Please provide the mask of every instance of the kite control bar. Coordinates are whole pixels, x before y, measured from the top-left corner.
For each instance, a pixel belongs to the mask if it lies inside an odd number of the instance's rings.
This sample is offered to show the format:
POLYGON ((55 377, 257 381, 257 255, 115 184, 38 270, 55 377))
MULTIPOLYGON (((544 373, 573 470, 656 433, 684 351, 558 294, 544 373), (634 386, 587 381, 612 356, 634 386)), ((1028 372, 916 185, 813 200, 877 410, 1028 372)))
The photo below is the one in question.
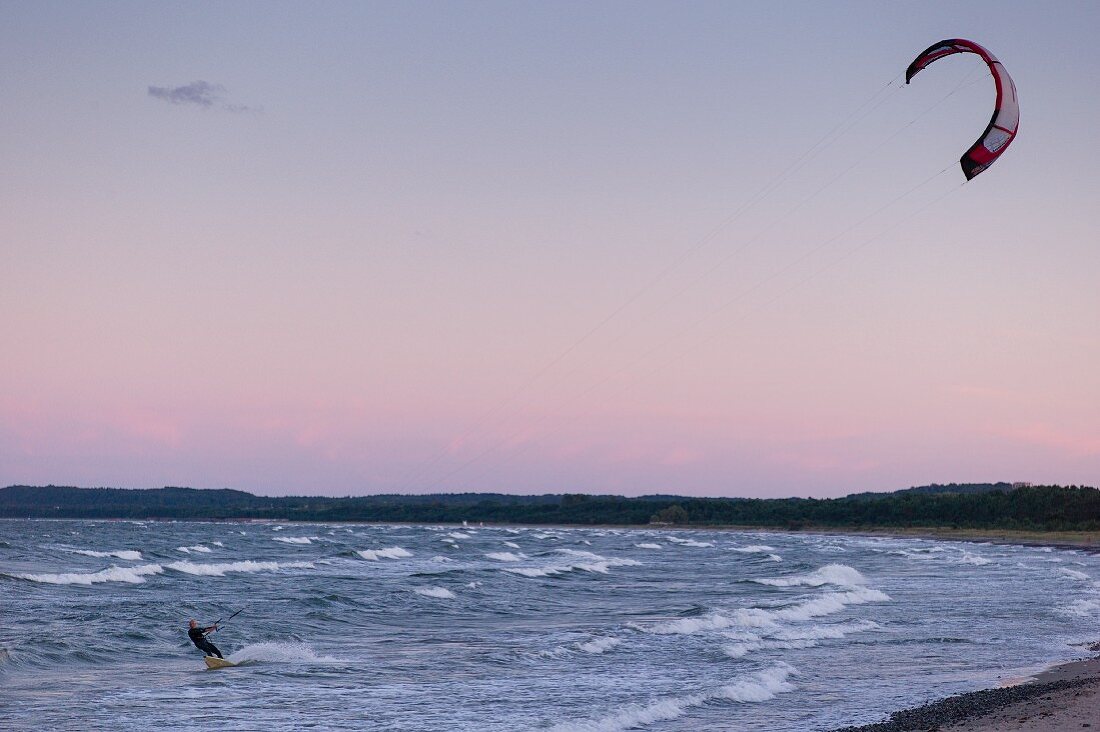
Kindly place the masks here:
MULTIPOLYGON (((242 612, 244 608, 238 610, 231 615, 223 622, 229 622, 234 617, 242 612)), ((213 624, 216 630, 223 621, 220 619, 213 624)))

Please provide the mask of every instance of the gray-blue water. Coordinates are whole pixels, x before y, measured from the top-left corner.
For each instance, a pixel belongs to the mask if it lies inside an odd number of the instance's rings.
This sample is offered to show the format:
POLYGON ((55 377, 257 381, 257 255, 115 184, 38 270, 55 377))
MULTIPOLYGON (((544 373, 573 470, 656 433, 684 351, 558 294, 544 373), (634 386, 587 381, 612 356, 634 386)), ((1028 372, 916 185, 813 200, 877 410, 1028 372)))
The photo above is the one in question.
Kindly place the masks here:
POLYGON ((1100 558, 1072 551, 907 539, 706 531, 231 523, 40 521, 0 521, 0 649, 0 728, 7 730, 176 730, 205 728, 261 730, 654 730, 819 730, 876 720, 892 710, 1024 674, 1040 665, 1082 655, 1080 643, 1098 638, 1100 558), (208 623, 241 607, 245 611, 211 638, 241 667, 209 672, 184 632, 189 617, 208 623))

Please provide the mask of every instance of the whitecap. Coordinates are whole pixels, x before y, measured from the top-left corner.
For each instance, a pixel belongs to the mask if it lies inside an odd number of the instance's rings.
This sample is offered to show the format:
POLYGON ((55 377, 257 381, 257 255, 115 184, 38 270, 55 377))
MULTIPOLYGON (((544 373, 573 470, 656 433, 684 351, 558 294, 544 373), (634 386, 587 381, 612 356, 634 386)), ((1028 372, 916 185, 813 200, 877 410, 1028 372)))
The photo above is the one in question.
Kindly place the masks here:
POLYGON ((445 588, 435 586, 431 587, 414 589, 414 592, 420 595, 440 599, 453 599, 456 597, 455 593, 445 588))
POLYGON ((455 532, 450 532, 447 536, 454 539, 467 539, 472 538, 470 534, 465 533, 457 531, 453 531, 455 532))
POLYGON ((521 561, 527 557, 521 553, 518 555, 511 552, 493 552, 485 555, 487 558, 504 562, 516 562, 521 561))
POLYGON ((510 547, 511 548, 520 549, 519 545, 513 542, 509 541, 503 541, 502 543, 506 546, 510 547))
POLYGON ((841 564, 828 564, 809 574, 778 578, 764 579, 749 579, 753 582, 778 587, 803 586, 817 587, 827 584, 848 587, 858 587, 866 584, 866 579, 859 571, 849 566, 841 564))
POLYGON ((639 543, 634 545, 634 546, 638 548, 654 550, 659 550, 663 548, 660 544, 652 543, 639 543))
POLYGON ((186 560, 167 564, 167 568, 189 574, 203 576, 223 576, 228 572, 240 572, 247 573, 269 571, 291 568, 314 568, 314 562, 284 562, 254 561, 248 560, 228 563, 202 564, 194 563, 186 560))
POLYGON ((964 550, 961 557, 958 560, 959 563, 977 566, 983 566, 991 564, 992 561, 983 557, 971 553, 964 550))
POLYGON ((178 551, 189 554, 193 552, 200 553, 211 553, 212 551, 210 548, 202 545, 195 545, 193 546, 183 546, 177 547, 178 551))
POLYGON ((1060 573, 1065 576, 1076 580, 1087 581, 1091 579, 1089 575, 1083 572, 1064 567, 1058 567, 1060 573))
POLYGON ((627 705, 606 716, 585 720, 559 723, 550 728, 551 732, 619 732, 646 726, 658 722, 674 720, 684 716, 689 710, 712 701, 751 702, 762 702, 774 698, 777 694, 793 690, 794 686, 786 679, 796 671, 789 664, 781 663, 771 668, 748 674, 728 684, 704 693, 662 698, 648 703, 627 705))
POLYGON ((647 627, 637 626, 643 631, 656 634, 690 634, 734 628, 773 628, 779 626, 781 621, 802 621, 836 613, 851 605, 888 601, 890 597, 881 591, 859 586, 847 592, 829 592, 779 609, 763 608, 742 608, 710 613, 706 615, 668 621, 647 627))
POLYGON ((679 545, 687 547, 700 548, 713 547, 715 544, 708 542, 701 542, 690 539, 684 539, 673 536, 666 536, 665 538, 669 541, 679 545))
POLYGON ((99 558, 113 557, 130 561, 139 561, 143 559, 140 551, 128 550, 100 551, 63 548, 64 551, 87 556, 99 558))
POLYGON ((590 641, 578 644, 577 648, 585 653, 596 654, 601 654, 621 644, 622 640, 618 638, 610 637, 598 637, 590 641))
POLYGON ((88 585, 107 582, 121 582, 133 584, 139 584, 145 581, 145 577, 162 573, 164 569, 160 564, 149 564, 122 568, 113 565, 107 569, 90 573, 73 573, 13 574, 9 576, 41 583, 64 585, 88 585))
POLYGON ((272 538, 275 541, 290 544, 295 544, 306 545, 311 544, 313 539, 318 539, 318 537, 284 537, 281 536, 272 538))
POLYGON ((382 559, 396 559, 405 558, 413 556, 411 552, 401 547, 395 547, 397 546, 374 550, 363 550, 357 551, 357 554, 364 559, 375 561, 382 559))
POLYGON ((730 550, 735 552, 744 553, 766 553, 776 551, 773 547, 765 545, 749 545, 742 547, 731 547, 730 550))

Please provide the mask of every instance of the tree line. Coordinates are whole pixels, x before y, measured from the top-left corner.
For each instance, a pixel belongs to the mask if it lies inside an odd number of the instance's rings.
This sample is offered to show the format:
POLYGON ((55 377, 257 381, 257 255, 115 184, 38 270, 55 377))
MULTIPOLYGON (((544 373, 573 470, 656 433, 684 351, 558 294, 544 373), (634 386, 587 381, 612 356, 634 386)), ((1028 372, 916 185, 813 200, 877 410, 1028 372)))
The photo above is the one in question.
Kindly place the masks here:
POLYGON ((532 496, 486 493, 411 495, 379 495, 343 498, 306 496, 266 497, 229 489, 207 490, 174 487, 142 489, 12 486, 0 489, 0 517, 17 518, 162 519, 199 520, 242 519, 456 523, 465 522, 592 525, 596 524, 708 526, 741 526, 795 530, 820 528, 907 528, 924 527, 1064 531, 1100 531, 1100 489, 1082 486, 1039 486, 991 483, 922 486, 889 493, 861 493, 833 499, 791 498, 773 499, 551 494, 532 496))

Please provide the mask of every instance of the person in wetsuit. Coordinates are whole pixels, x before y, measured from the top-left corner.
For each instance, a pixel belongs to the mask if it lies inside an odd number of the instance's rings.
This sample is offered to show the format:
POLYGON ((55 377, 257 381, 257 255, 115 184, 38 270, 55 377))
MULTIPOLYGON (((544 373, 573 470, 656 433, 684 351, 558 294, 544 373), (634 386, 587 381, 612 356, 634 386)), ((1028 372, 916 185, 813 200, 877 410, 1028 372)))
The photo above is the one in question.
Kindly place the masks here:
POLYGON ((188 635, 193 644, 207 655, 220 658, 224 658, 219 649, 215 646, 206 638, 206 634, 217 630, 217 624, 204 628, 200 628, 195 620, 191 619, 189 623, 188 635))

